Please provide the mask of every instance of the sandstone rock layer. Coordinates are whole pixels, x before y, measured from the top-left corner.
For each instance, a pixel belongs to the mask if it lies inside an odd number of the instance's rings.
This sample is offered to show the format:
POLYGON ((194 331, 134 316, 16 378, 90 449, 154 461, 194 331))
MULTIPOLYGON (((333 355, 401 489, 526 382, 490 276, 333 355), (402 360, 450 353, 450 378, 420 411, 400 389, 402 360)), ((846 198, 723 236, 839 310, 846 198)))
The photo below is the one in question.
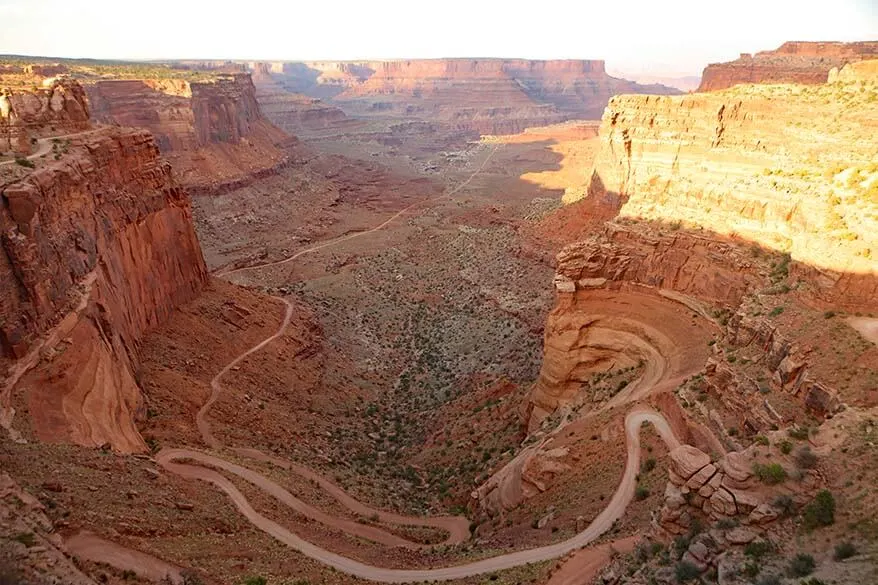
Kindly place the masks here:
POLYGON ((163 322, 175 307, 195 297, 208 277, 193 227, 188 195, 172 179, 170 164, 162 160, 152 135, 145 130, 107 129, 75 138, 71 154, 3 188, 0 227, 4 254, 0 258, 0 344, 6 376, 0 397, 7 412, 13 387, 26 393, 36 435, 45 440, 68 440, 91 447, 107 443, 126 453, 146 448, 133 423, 142 401, 134 376, 138 343, 143 334, 163 322))

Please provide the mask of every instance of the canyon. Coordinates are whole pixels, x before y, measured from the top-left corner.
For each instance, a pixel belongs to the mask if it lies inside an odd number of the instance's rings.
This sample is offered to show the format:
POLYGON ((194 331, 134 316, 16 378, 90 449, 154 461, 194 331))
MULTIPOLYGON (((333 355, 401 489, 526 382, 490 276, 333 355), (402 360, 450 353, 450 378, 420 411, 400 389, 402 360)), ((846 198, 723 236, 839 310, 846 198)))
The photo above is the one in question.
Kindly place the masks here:
MULTIPOLYGON (((752 84, 680 96, 608 77, 602 61, 448 60, 302 63, 186 62, 85 69, 70 65, 61 79, 29 96, 25 85, 9 91, 8 135, 37 149, 0 167, 2 414, 0 497, 0 559, 15 558, 28 576, 50 569, 70 582, 241 582, 244 578, 337 584, 439 580, 457 583, 672 583, 685 571, 707 582, 748 583, 782 574, 795 555, 811 555, 818 578, 853 585, 874 574, 874 421, 878 388, 876 224, 874 120, 878 119, 878 69, 860 48, 822 44, 818 52, 837 54, 825 77, 752 84), (831 548, 852 542, 861 553, 839 561, 831 548), (21 117, 22 103, 41 116, 21 117)), ((811 57, 807 45, 786 44, 781 53, 811 57)))
POLYGON ((349 62, 311 62, 259 64, 259 69, 292 91, 337 104, 344 111, 362 116, 393 116, 427 120, 448 130, 480 134, 515 134, 530 126, 540 126, 576 118, 593 119, 599 117, 610 96, 619 93, 644 93, 675 94, 681 91, 656 84, 643 85, 607 75, 603 61, 569 60, 546 61, 485 59, 424 59, 404 61, 349 62))

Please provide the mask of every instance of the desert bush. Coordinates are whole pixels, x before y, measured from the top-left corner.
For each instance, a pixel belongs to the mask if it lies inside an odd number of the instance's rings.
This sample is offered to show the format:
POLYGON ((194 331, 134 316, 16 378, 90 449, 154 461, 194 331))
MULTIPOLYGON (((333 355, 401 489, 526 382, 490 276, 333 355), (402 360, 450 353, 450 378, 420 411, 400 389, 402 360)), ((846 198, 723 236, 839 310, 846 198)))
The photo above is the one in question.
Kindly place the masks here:
POLYGON ((779 445, 780 449, 783 454, 787 454, 791 453, 793 446, 793 445, 790 441, 786 440, 783 440, 779 445))
POLYGON ((23 167, 34 169, 36 164, 32 161, 28 159, 19 157, 15 159, 15 163, 23 167))
POLYGON ((773 547, 770 541, 764 540, 754 540, 746 545, 744 548, 744 554, 757 560, 773 551, 773 547))
POLYGON ((754 473, 760 481, 768 485, 774 485, 783 482, 787 477, 787 471, 778 463, 761 464, 755 463, 753 469, 754 473))
POLYGON ((675 576, 677 583, 686 583, 695 579, 700 576, 700 572, 696 566, 686 561, 682 561, 675 567, 675 576))
POLYGON ((781 585, 780 576, 773 574, 768 574, 763 576, 757 581, 757 585, 781 585))
POLYGON ((250 576, 245 578, 242 585, 266 585, 267 581, 265 577, 261 576, 250 576))
POLYGON ((806 527, 813 528, 834 524, 835 501, 834 497, 830 491, 824 489, 817 494, 814 500, 805 507, 803 516, 806 527))
POLYGON ((850 541, 845 541, 840 543, 835 547, 833 556, 834 560, 839 561, 844 560, 853 556, 857 555, 857 549, 850 541))
POLYGON ((810 469, 816 466, 817 462, 817 457, 807 445, 799 449, 796 455, 796 461, 800 468, 810 469))
POLYGON ((635 498, 639 501, 646 499, 650 494, 649 489, 642 485, 637 485, 635 492, 635 498))
POLYGON ((798 553, 790 562, 787 569, 787 574, 792 577, 804 577, 810 574, 814 571, 816 564, 814 559, 811 555, 803 553, 798 553))
POLYGON ((782 516, 791 516, 795 511, 796 506, 791 496, 784 494, 776 497, 772 505, 779 510, 782 516))

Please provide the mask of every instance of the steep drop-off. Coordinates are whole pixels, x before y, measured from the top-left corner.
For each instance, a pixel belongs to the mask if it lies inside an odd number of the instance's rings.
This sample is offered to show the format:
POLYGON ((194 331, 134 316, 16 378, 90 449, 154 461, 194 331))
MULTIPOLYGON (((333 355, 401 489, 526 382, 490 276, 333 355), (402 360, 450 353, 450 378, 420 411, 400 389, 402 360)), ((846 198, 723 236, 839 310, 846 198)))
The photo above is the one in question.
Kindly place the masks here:
POLYGON ((33 434, 45 441, 68 441, 89 446, 109 445, 126 453, 146 449, 133 421, 143 402, 134 376, 138 342, 145 333, 165 321, 175 307, 196 297, 208 277, 193 227, 188 195, 173 181, 170 165, 159 157, 159 151, 150 132, 137 129, 104 129, 75 138, 68 156, 3 187, 0 213, 3 253, 0 257, 0 341, 4 379, 0 391, 1 421, 16 439, 12 406, 17 403, 29 412, 33 434))
POLYGON ((707 229, 722 235, 739 238, 786 254, 811 269, 816 296, 847 306, 867 304, 875 297, 878 268, 878 150, 874 139, 878 117, 878 87, 873 80, 859 79, 815 86, 748 86, 717 92, 676 97, 620 96, 611 100, 603 118, 600 149, 586 193, 593 195, 612 194, 620 197, 620 216, 707 229))
POLYGON ((279 145, 290 138, 263 117, 249 74, 217 74, 211 82, 192 82, 180 79, 111 80, 97 82, 86 87, 94 118, 99 122, 148 128, 155 135, 160 150, 172 163, 177 177, 183 185, 195 192, 209 192, 246 181, 251 176, 268 172, 285 162, 286 155, 279 145))
POLYGON ((826 83, 829 71, 833 68, 840 68, 846 64, 858 61, 878 58, 878 42, 855 42, 851 43, 831 42, 787 42, 775 50, 758 52, 754 55, 742 53, 739 59, 730 62, 709 64, 704 70, 698 91, 711 91, 729 88, 735 85, 749 83, 786 83, 817 84, 826 83))

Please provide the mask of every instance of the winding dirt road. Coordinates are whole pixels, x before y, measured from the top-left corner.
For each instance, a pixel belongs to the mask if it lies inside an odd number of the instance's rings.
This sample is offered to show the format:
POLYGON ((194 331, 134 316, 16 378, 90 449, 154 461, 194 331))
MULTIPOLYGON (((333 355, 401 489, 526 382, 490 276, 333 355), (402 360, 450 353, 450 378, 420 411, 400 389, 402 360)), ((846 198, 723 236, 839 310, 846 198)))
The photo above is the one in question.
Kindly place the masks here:
MULTIPOLYGON (((38 147, 37 151, 24 157, 27 160, 33 160, 44 155, 49 154, 52 150, 53 141, 70 138, 91 132, 89 131, 83 131, 64 135, 55 136, 38 139, 38 147)), ((16 159, 11 159, 11 160, 0 162, 0 166, 8 165, 16 163, 16 159)))
MULTIPOLYGON (((633 497, 640 464, 640 428, 645 423, 652 423, 671 450, 680 444, 665 418, 656 411, 643 407, 634 407, 625 418, 627 461, 619 486, 605 509, 584 530, 567 540, 547 546, 514 552, 460 565, 429 569, 393 569, 373 566, 339 555, 307 541, 285 527, 257 512, 232 481, 214 469, 185 463, 189 461, 219 469, 242 478, 296 511, 334 528, 390 546, 422 547, 378 528, 331 516, 305 503, 265 476, 218 456, 190 449, 165 448, 156 455, 156 462, 166 470, 185 478, 209 482, 225 493, 238 510, 256 527, 298 552, 347 574, 374 581, 394 583, 459 579, 558 558, 587 545, 607 531, 622 516, 633 497)), ((343 505, 357 514, 378 515, 380 520, 393 524, 427 526, 444 529, 449 533, 446 543, 462 542, 469 537, 468 520, 460 517, 413 518, 372 509, 358 502, 334 484, 308 468, 255 450, 238 448, 233 450, 236 454, 274 464, 313 480, 343 505)), ((211 381, 211 396, 197 414, 196 422, 206 444, 216 451, 223 447, 210 430, 207 414, 222 392, 221 378, 245 358, 282 336, 292 318, 293 306, 285 299, 280 299, 286 306, 285 315, 277 332, 242 353, 223 368, 211 381)), ((422 201, 409 206, 374 228, 340 237, 306 249, 284 259, 220 272, 224 274, 284 264, 304 255, 382 229, 422 201)), ((659 362, 641 378, 641 383, 633 387, 657 384, 665 371, 664 363, 659 362)), ((468 179, 437 199, 450 196, 464 187, 481 171, 496 151, 496 147, 468 179)))

